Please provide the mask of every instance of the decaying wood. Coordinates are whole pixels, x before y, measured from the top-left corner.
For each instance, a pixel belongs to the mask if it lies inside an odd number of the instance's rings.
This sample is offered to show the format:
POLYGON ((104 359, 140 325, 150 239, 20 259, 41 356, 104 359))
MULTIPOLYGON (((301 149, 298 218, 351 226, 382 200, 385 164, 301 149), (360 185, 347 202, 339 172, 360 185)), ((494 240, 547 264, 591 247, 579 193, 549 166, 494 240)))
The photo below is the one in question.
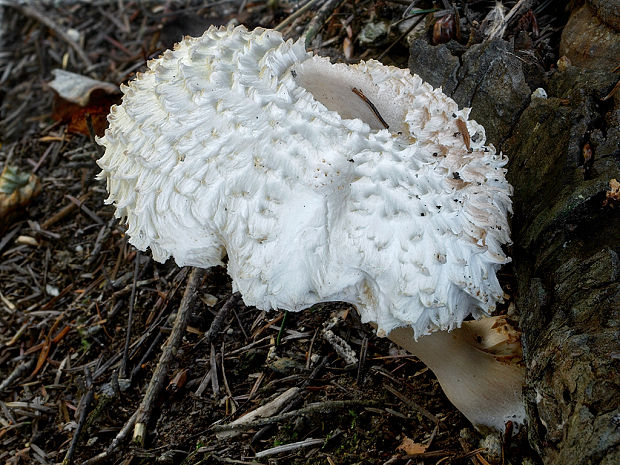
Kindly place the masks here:
POLYGON ((356 400, 354 401, 329 401, 313 403, 309 404, 305 407, 289 412, 265 418, 258 418, 251 421, 241 423, 217 425, 213 425, 210 430, 216 433, 232 431, 246 431, 261 426, 282 422, 299 416, 315 414, 329 414, 339 410, 345 409, 356 406, 371 407, 379 405, 378 403, 373 401, 356 400))
POLYGON ((233 437, 239 433, 235 431, 236 427, 241 427, 241 425, 247 425, 251 424, 260 418, 265 418, 273 416, 287 404, 291 402, 295 397, 299 396, 299 388, 293 387, 284 392, 268 403, 246 414, 240 418, 232 422, 227 426, 231 427, 225 431, 219 432, 216 434, 219 439, 223 439, 233 437))

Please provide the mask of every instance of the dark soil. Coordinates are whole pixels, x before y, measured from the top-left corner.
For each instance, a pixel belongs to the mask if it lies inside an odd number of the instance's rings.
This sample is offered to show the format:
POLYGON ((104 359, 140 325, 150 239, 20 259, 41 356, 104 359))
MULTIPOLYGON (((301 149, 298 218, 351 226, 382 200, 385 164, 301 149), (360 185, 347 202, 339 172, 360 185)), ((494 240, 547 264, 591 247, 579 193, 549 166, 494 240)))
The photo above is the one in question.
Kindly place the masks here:
MULTIPOLYGON (((73 463, 82 463, 105 451, 138 407, 175 318, 189 272, 170 261, 162 265, 127 244, 123 226, 113 218, 113 207, 104 205, 105 186, 95 180, 100 149, 89 134, 86 114, 90 112, 96 133, 104 129, 100 117, 118 97, 105 97, 85 111, 74 110, 47 86, 56 67, 118 85, 132 78, 147 62, 185 35, 198 35, 211 24, 222 25, 235 19, 249 27, 274 27, 300 7, 296 3, 217 1, 212 7, 196 1, 156 3, 99 1, 89 5, 61 2, 34 5, 35 12, 11 6, 1 7, 3 43, 0 53, 1 131, 0 166, 10 165, 39 177, 42 190, 26 207, 0 220, 0 459, 7 464, 61 463, 73 444, 73 463), (76 42, 76 49, 36 15, 38 11, 76 42), (87 64, 77 50, 81 49, 91 64, 87 64), (83 433, 74 441, 77 427, 83 433)), ((499 459, 490 451, 479 448, 480 437, 446 399, 433 375, 415 358, 401 352, 358 321, 354 310, 337 303, 318 306, 299 314, 266 313, 237 303, 222 330, 209 346, 201 341, 215 314, 231 296, 230 282, 223 268, 209 271, 193 309, 186 334, 167 375, 169 382, 148 423, 145 448, 131 445, 131 432, 99 463, 285 463, 290 464, 485 463, 499 459), (311 406, 314 410, 293 416, 266 429, 256 428, 232 438, 218 440, 211 427, 234 420, 294 386, 301 388, 289 411, 311 406), (336 314, 345 317, 335 330, 359 356, 367 348, 363 362, 349 367, 322 336, 323 324, 336 314), (313 438, 320 443, 256 459, 257 452, 313 438), (408 437, 425 451, 409 458, 398 447, 408 437), (205 379, 214 361, 219 390, 205 379)), ((360 46, 356 39, 365 25, 373 21, 399 21, 408 1, 350 1, 337 8, 313 43, 314 50, 346 62, 347 40, 354 45, 349 61, 379 57, 392 45, 381 61, 406 66, 409 54, 396 28, 375 43, 360 46)), ((550 67, 564 16, 545 11, 550 2, 532 2, 541 7, 537 27, 549 31, 541 63, 550 67)), ((526 446, 519 442, 505 449, 505 463, 536 463, 526 446)), ((454 2, 473 19, 482 19, 490 8, 488 2, 454 2)), ((284 29, 287 36, 298 38, 313 15, 312 10, 284 29)), ((460 35, 460 47, 476 40, 474 27, 460 35)), ((435 19, 430 12, 425 19, 430 37, 435 19)), ((529 35, 533 28, 525 24, 518 32, 529 35)), ((510 294, 510 275, 503 278, 510 294)))

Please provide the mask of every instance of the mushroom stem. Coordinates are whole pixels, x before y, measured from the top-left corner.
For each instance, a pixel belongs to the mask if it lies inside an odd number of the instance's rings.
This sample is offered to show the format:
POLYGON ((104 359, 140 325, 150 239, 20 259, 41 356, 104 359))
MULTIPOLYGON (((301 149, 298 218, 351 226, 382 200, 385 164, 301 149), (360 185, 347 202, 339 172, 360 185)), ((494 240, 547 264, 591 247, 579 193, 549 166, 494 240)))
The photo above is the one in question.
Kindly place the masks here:
POLYGON ((507 422, 511 421, 516 427, 524 422, 525 412, 522 396, 522 389, 524 381, 524 371, 520 341, 520 334, 502 315, 474 321, 463 322, 461 327, 450 332, 439 331, 415 340, 413 330, 408 327, 397 328, 388 335, 389 339, 417 357, 434 372, 446 396, 465 416, 476 428, 482 431, 494 430, 503 432, 507 422))

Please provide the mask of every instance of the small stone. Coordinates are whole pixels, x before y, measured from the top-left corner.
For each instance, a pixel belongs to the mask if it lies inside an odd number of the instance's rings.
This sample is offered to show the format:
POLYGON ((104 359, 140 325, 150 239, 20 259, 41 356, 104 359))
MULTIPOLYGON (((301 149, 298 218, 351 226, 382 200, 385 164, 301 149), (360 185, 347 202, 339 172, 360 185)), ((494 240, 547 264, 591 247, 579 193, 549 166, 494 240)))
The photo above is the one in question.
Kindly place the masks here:
POLYGON ((218 301, 217 297, 214 296, 210 294, 204 294, 201 299, 208 307, 212 307, 216 305, 218 301))
POLYGON ((546 91, 542 88, 538 88, 531 94, 532 99, 547 99, 547 95, 546 91))
POLYGON ((50 284, 46 284, 45 289, 47 294, 52 297, 57 297, 59 294, 60 293, 58 288, 50 284))
POLYGON ((286 357, 281 357, 272 362, 267 365, 273 371, 283 376, 287 376, 296 372, 303 370, 304 367, 298 362, 290 358, 286 357))
POLYGON ((81 37, 80 32, 77 30, 73 28, 68 28, 66 31, 67 36, 73 40, 75 42, 79 42, 81 37))
POLYGON ((22 235, 20 235, 16 240, 17 244, 24 245, 33 246, 35 247, 39 245, 37 241, 34 237, 22 235))
POLYGON ((563 55, 558 59, 557 64, 558 69, 560 72, 564 72, 572 65, 570 60, 567 56, 563 55))

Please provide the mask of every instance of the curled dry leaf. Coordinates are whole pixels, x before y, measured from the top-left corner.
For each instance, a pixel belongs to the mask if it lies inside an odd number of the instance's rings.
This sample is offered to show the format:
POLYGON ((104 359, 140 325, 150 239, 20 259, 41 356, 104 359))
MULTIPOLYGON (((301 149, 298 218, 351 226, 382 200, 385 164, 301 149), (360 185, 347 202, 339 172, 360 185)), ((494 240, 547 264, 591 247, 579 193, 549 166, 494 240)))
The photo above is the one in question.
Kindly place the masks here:
POLYGON ((107 115, 112 105, 119 102, 120 91, 118 87, 110 83, 99 81, 85 76, 57 69, 53 71, 54 79, 49 83, 49 87, 55 91, 57 96, 54 106, 53 119, 69 123, 68 132, 89 135, 87 116, 90 115, 95 133, 100 136, 104 133, 107 123, 107 115))
POLYGON ((182 369, 177 372, 172 379, 169 384, 166 390, 170 392, 177 392, 184 386, 187 381, 187 377, 188 369, 182 369))
POLYGON ((611 189, 606 192, 606 197, 603 202, 603 206, 609 206, 613 208, 615 205, 620 204, 620 182, 615 179, 611 179, 609 183, 611 189))
POLYGON ((118 87, 110 83, 100 81, 81 75, 55 68, 52 72, 54 79, 48 84, 60 97, 68 102, 76 104, 83 107, 88 105, 91 98, 91 94, 96 91, 101 91, 113 95, 118 95, 119 91, 118 87))
POLYGON ((449 42, 456 34, 455 15, 451 12, 443 16, 438 17, 433 27, 433 31, 432 40, 435 45, 449 42))
POLYGON ((538 38, 540 33, 537 19, 531 8, 528 12, 523 15, 519 20, 517 26, 519 30, 527 31, 531 31, 534 38, 538 38))
POLYGON ((9 225, 12 219, 19 214, 20 210, 26 207, 32 199, 39 193, 41 188, 39 180, 36 175, 21 172, 15 167, 7 165, 0 175, 0 225, 0 232, 9 225))

